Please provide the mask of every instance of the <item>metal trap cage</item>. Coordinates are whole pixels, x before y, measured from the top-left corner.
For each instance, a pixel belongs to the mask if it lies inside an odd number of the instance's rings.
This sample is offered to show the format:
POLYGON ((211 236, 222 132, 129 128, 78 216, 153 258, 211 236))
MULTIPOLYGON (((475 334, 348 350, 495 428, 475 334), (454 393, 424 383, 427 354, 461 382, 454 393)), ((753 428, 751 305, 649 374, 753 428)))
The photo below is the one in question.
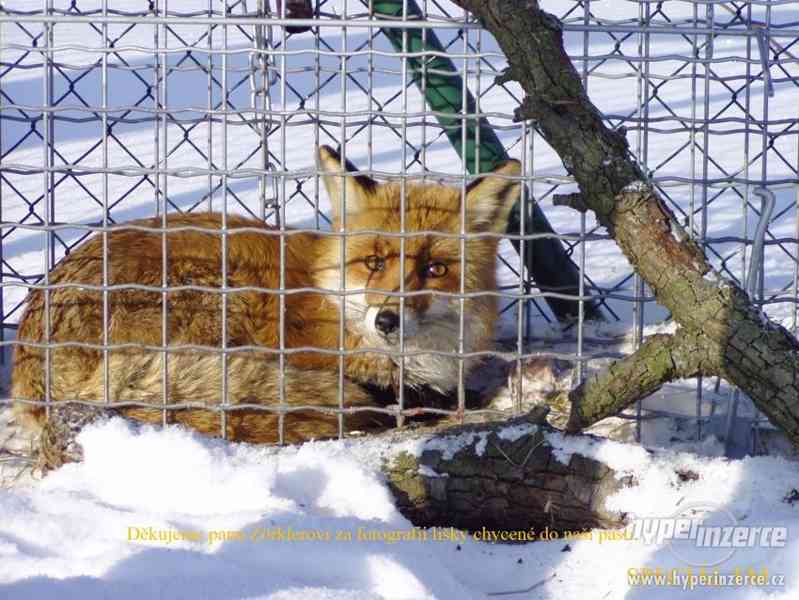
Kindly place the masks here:
MULTIPOLYGON (((296 19, 279 3, 262 0, 86 0, 29 2, 18 0, 0 6, 0 260, 0 339, 7 364, 28 290, 48 285, 47 272, 81 242, 133 218, 206 210, 254 216, 280 228, 330 229, 329 205, 312 158, 320 144, 339 146, 361 173, 380 178, 440 180, 465 188, 473 177, 507 155, 522 161, 524 186, 513 234, 500 247, 500 290, 504 303, 496 355, 514 363, 543 355, 575 361, 575 379, 638 346, 646 333, 669 326, 668 318, 613 243, 591 218, 552 204, 553 195, 574 190, 566 169, 529 122, 514 122, 513 112, 523 97, 516 83, 496 83, 507 62, 491 36, 470 16, 448 1, 387 1, 323 0, 311 3, 313 18, 296 19), (565 270, 575 274, 571 287, 542 286, 541 272, 565 270), (570 303, 574 311, 558 309, 558 301, 570 303)), ((552 1, 541 4, 564 21, 566 45, 590 96, 614 128, 624 127, 632 150, 664 198, 724 276, 746 285, 767 313, 795 333, 797 321, 799 218, 797 214, 799 70, 799 14, 793 3, 779 0, 742 2, 700 0, 552 1), (774 210, 765 218, 757 191, 774 196, 774 210)), ((647 429, 647 416, 662 416, 698 439, 709 432, 725 436, 731 453, 758 450, 756 434, 764 420, 724 382, 698 380, 666 388, 628 414, 641 441, 659 443, 664 432, 647 429)), ((462 379, 457 412, 465 411, 462 379)), ((509 408, 523 410, 520 397, 509 408)))

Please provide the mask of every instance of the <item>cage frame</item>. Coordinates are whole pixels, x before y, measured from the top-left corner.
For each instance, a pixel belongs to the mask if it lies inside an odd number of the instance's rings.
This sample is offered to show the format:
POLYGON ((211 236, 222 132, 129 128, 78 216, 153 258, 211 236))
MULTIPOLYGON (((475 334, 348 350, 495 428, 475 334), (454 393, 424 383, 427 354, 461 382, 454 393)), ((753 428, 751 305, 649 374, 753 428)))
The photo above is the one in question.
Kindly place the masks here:
MULTIPOLYGON (((222 190, 222 215, 228 215, 230 181, 240 177, 258 177, 262 218, 274 220, 283 241, 286 234, 287 180, 306 175, 312 180, 319 228, 319 174, 286 169, 286 124, 302 111, 286 111, 290 72, 286 59, 291 55, 285 25, 310 25, 318 30, 341 31, 339 49, 324 50, 320 35, 315 36, 316 77, 318 83, 324 70, 320 65, 320 56, 340 58, 340 109, 326 111, 319 106, 319 94, 314 97, 316 118, 339 118, 342 155, 347 158, 348 118, 358 115, 348 110, 348 86, 351 79, 346 63, 364 49, 347 45, 347 31, 366 31, 371 42, 382 30, 400 31, 404 48, 394 54, 400 58, 401 107, 392 117, 402 120, 399 136, 401 146, 401 172, 387 173, 373 167, 371 151, 368 165, 358 173, 378 176, 398 176, 402 184, 412 175, 408 173, 408 119, 421 117, 423 128, 433 126, 424 120, 435 116, 422 105, 419 111, 409 109, 408 30, 448 31, 457 33, 445 48, 461 47, 449 55, 461 62, 465 94, 471 77, 477 83, 475 114, 461 114, 462 138, 465 146, 465 129, 468 118, 509 119, 510 114, 498 115, 481 111, 481 86, 486 71, 498 72, 491 60, 501 60, 495 52, 481 50, 488 36, 468 14, 454 11, 450 14, 436 1, 423 2, 424 21, 408 19, 407 1, 402 19, 397 20, 375 19, 371 2, 343 1, 344 15, 324 11, 331 2, 317 2, 319 17, 307 21, 269 12, 268 3, 258 0, 255 13, 250 13, 242 0, 226 3, 223 11, 213 9, 213 1, 209 0, 207 10, 184 12, 170 9, 169 0, 152 2, 152 10, 126 15, 109 7, 113 0, 102 0, 99 13, 80 14, 79 2, 72 3, 68 9, 56 9, 54 0, 43 0, 41 10, 17 11, 7 5, 0 11, 0 27, 41 25, 43 46, 36 43, 38 35, 29 47, 0 43, 0 59, 4 49, 42 55, 42 104, 26 106, 26 103, 9 102, 10 96, 0 94, 0 118, 5 123, 26 110, 38 109, 39 117, 16 117, 29 123, 41 122, 30 129, 40 135, 43 144, 40 166, 4 160, 18 144, 4 150, 6 137, 0 132, 0 169, 7 173, 42 177, 43 198, 28 204, 32 215, 40 216, 34 208, 42 201, 41 225, 4 220, 2 201, 0 201, 0 225, 4 240, 13 229, 44 232, 43 269, 38 278, 21 276, 7 263, 0 243, 3 273, 0 274, 0 345, 5 349, 19 343, 5 338, 13 328, 13 313, 6 313, 4 291, 11 287, 45 287, 45 306, 48 307, 49 273, 58 258, 59 231, 73 228, 102 235, 106 248, 110 228, 109 176, 122 173, 123 176, 153 178, 155 214, 163 217, 162 227, 166 226, 166 214, 172 206, 168 192, 173 177, 207 177, 210 194, 197 202, 213 206, 214 190, 222 190), (100 62, 93 67, 102 74, 100 107, 85 102, 84 112, 93 115, 104 133, 102 136, 102 167, 82 167, 59 156, 55 126, 62 111, 53 84, 62 74, 55 56, 61 49, 54 42, 53 29, 66 23, 99 24, 103 41, 100 62), (125 52, 108 37, 109 28, 118 25, 153 27, 152 69, 153 167, 109 167, 110 121, 116 121, 108 99, 110 56, 125 52), (183 51, 185 60, 201 49, 196 44, 207 43, 207 76, 213 78, 215 56, 221 61, 222 111, 213 107, 213 86, 209 84, 206 115, 222 117, 222 167, 212 167, 214 144, 208 143, 208 169, 169 168, 171 133, 181 121, 169 107, 169 77, 176 72, 165 57, 183 51), (77 225, 56 220, 56 197, 59 180, 101 173, 100 204, 103 212, 99 225, 77 225), (231 59, 226 39, 221 50, 213 49, 214 29, 221 26, 225 39, 232 28, 253 28, 253 45, 248 51, 252 63, 245 79, 250 83, 252 102, 262 102, 260 110, 229 110, 229 77, 235 72, 228 67, 231 59), (227 142, 231 119, 248 112, 260 123, 255 134, 261 136, 261 168, 243 169, 228 162, 227 142), (177 26, 205 27, 208 36, 201 36, 194 45, 169 46, 169 37, 177 26), (270 78, 263 75, 272 69, 282 110, 267 107, 272 95, 258 89, 254 79, 260 72, 262 83, 270 78), (271 161, 267 128, 276 120, 281 168, 271 161), (257 28, 280 28, 279 39, 257 34, 257 28), (267 200, 267 177, 274 178, 275 199, 267 200), (433 6, 448 17, 429 12, 433 6), (231 14, 234 9, 244 10, 239 17, 231 14)), ((762 269, 756 286, 749 281, 757 269, 750 265, 760 243, 748 235, 750 210, 760 212, 750 204, 756 190, 790 190, 799 199, 798 166, 779 156, 792 169, 789 178, 769 176, 768 158, 775 155, 775 139, 797 134, 795 121, 769 119, 770 98, 785 92, 786 81, 797 87, 797 79, 790 71, 798 61, 790 51, 799 36, 799 23, 772 21, 772 10, 788 4, 786 0, 754 0, 746 3, 727 0, 677 0, 692 10, 692 19, 671 22, 661 3, 654 0, 629 0, 638 10, 637 18, 616 22, 593 15, 591 0, 570 2, 562 18, 565 32, 583 36, 582 55, 573 56, 590 96, 592 78, 601 77, 597 72, 608 61, 628 62, 636 73, 636 111, 633 114, 606 114, 607 122, 634 132, 633 151, 642 164, 650 165, 650 137, 669 118, 651 117, 650 112, 658 102, 664 104, 658 90, 670 81, 681 79, 681 70, 690 69, 692 115, 687 118, 672 111, 672 121, 680 123, 690 136, 691 170, 687 176, 658 176, 654 174, 662 164, 650 169, 653 181, 671 202, 669 188, 687 185, 690 188, 687 206, 672 201, 692 236, 724 266, 731 260, 740 260, 740 276, 724 268, 732 276, 751 289, 759 307, 788 302, 793 305, 788 327, 794 333, 797 331, 797 297, 799 297, 799 261, 791 247, 799 244, 799 218, 795 219, 794 236, 788 237, 773 234, 766 223, 764 247, 779 247, 794 262, 792 280, 780 290, 767 290, 762 269), (712 177, 711 127, 717 120, 711 113, 710 86, 722 85, 745 115, 741 120, 746 130, 745 168, 721 177, 712 177), (725 255, 716 252, 718 241, 708 230, 710 207, 724 191, 732 190, 741 199, 745 236, 726 236, 738 249, 725 255), (711 68, 721 61, 714 55, 716 40, 737 36, 746 41, 746 57, 738 57, 746 65, 742 86, 734 88, 711 68), (681 67, 668 77, 652 72, 652 65, 664 59, 652 53, 653 40, 658 36, 680 36, 690 41, 691 55, 677 57, 681 67), (616 43, 613 51, 600 55, 588 52, 592 35, 608 35, 616 43), (751 98, 753 87, 763 85, 762 119, 754 118, 751 98), (760 128, 760 147, 752 150, 750 144, 750 128, 760 128), (627 40, 636 40, 637 54, 626 54, 622 47, 627 40), (771 127, 784 127, 783 133, 772 133, 771 127), (757 165, 760 172, 753 175, 749 165, 757 165), (731 16, 727 22, 718 19, 726 13, 731 16), (786 77, 774 77, 772 71, 782 72, 786 77), (762 20, 752 16, 762 10, 762 20), (744 93, 743 107, 737 98, 744 93)), ((542 354, 576 361, 576 381, 583 379, 586 362, 615 354, 613 350, 586 351, 585 301, 596 295, 630 301, 633 307, 633 348, 638 348, 645 331, 645 312, 652 299, 643 282, 634 273, 611 288, 600 289, 589 280, 591 295, 586 290, 586 277, 581 277, 578 296, 580 311, 574 327, 577 333, 573 352, 542 352, 529 349, 531 314, 535 301, 557 294, 536 292, 523 263, 518 263, 518 289, 513 293, 502 293, 519 304, 514 351, 498 351, 491 354, 520 363, 542 354), (631 277, 633 292, 631 296, 619 292, 631 277)), ((533 187, 523 193, 522 206, 539 205, 570 179, 567 175, 536 174, 534 124, 522 124, 520 139, 522 162, 526 165, 524 181, 533 187), (544 193, 536 193, 536 185, 551 188, 544 193)), ((581 275, 586 275, 586 242, 604 238, 581 214, 578 233, 550 236, 569 244, 581 275)), ((703 396, 707 390, 701 379, 696 383, 696 436, 701 438, 703 425, 712 418, 715 401, 711 401, 711 414, 703 414, 703 396)), ((423 177, 440 178, 461 184, 462 197, 470 180, 465 163, 459 175, 425 169, 423 177)), ((339 344, 339 434, 343 434, 343 345, 339 344)), ((756 451, 758 428, 764 424, 761 415, 748 416, 751 436, 746 443, 756 451)), ((525 231, 524 219, 518 240, 525 257, 524 245, 548 236, 525 231)), ((453 414, 465 414, 465 384, 461 370, 457 409, 453 414)), ((170 351, 163 314, 162 351, 165 369, 170 351)), ((638 403, 634 417, 640 441, 644 404, 638 403)), ((400 386, 396 414, 401 425, 404 416, 403 387, 400 386)), ((104 320, 107 321, 107 256, 104 256, 104 320)), ((5 177, 0 182, 0 200, 13 187, 5 177)), ((107 380, 108 337, 104 334, 102 346, 107 380)), ((385 54, 366 45, 370 62, 385 54)), ((367 110, 370 129, 381 111, 367 110)), ((50 335, 44 343, 49 378, 50 335)), ((225 432, 226 403, 221 406, 222 433, 225 432)), ((231 350, 224 343, 220 349, 223 363, 231 350)), ((7 73, 20 66, 1 61, 7 73)), ((224 312, 229 289, 223 286, 222 303, 224 312)), ((282 366, 287 349, 281 345, 278 355, 282 366)), ((314 131, 316 145, 320 144, 321 124, 314 131)), ((170 289, 165 278, 161 290, 165 299, 170 289)), ((168 405, 164 378, 164 424, 168 405)), ((783 207, 775 220, 791 212, 783 207)), ((281 390, 280 409, 285 410, 285 399, 281 390)), ((103 401, 110 406, 106 384, 103 401)), ((281 332, 284 326, 284 309, 281 309, 281 332)), ((461 339, 463 338, 463 311, 461 311, 461 339)), ((400 290, 400 303, 404 303, 404 290, 400 290)), ((368 146, 375 144, 370 131, 368 146)), ((225 224, 221 233, 225 249, 225 224)), ((50 408, 49 392, 44 404, 50 408)), ((370 87, 375 71, 369 72, 370 87)), ((466 356, 461 344, 458 355, 466 356)), ((420 149, 423 157, 428 145, 420 149)))

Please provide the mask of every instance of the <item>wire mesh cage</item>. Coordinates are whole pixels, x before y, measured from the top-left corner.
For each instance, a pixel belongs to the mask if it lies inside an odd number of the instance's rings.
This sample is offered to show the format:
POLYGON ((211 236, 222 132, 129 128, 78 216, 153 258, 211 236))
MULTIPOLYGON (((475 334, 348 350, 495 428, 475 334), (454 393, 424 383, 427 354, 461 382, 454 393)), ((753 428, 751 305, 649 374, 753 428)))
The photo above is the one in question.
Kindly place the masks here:
MULTIPOLYGON (((494 40, 471 16, 447 1, 323 1, 309 3, 311 14, 293 13, 291 1, 45 0, 37 7, 22 0, 5 2, 0 9, 0 215, 1 226, 0 339, 7 364, 29 289, 50 287, 49 270, 84 241, 131 219, 203 211, 252 216, 276 227, 331 231, 330 204, 313 157, 320 144, 338 147, 363 175, 400 181, 443 181, 464 191, 476 176, 507 156, 521 161, 524 183, 515 232, 500 243, 498 274, 502 309, 494 355, 513 364, 544 355, 574 361, 573 384, 611 359, 634 350, 646 334, 674 326, 604 230, 592 218, 552 204, 553 195, 574 190, 568 170, 540 137, 533 122, 513 119, 523 94, 515 82, 497 82, 507 63, 494 40), (576 275, 574 287, 544 286, 535 268, 553 262, 560 251, 576 275), (572 301, 575 311, 565 317, 557 301, 572 301)), ((566 46, 590 96, 613 128, 624 128, 631 149, 675 214, 724 276, 747 286, 768 315, 796 333, 799 221, 797 214, 799 70, 799 13, 793 3, 780 1, 582 1, 541 2, 564 22, 566 46), (774 196, 773 210, 765 217, 758 193, 774 196)), ((666 387, 627 415, 639 439, 653 443, 671 440, 677 426, 689 437, 721 434, 740 451, 754 451, 762 421, 750 404, 722 382, 699 380, 666 387), (646 416, 665 417, 670 427, 648 429, 646 416)), ((464 413, 466 382, 461 372, 457 407, 448 412, 464 413)), ((524 409, 520 392, 499 408, 524 409)))

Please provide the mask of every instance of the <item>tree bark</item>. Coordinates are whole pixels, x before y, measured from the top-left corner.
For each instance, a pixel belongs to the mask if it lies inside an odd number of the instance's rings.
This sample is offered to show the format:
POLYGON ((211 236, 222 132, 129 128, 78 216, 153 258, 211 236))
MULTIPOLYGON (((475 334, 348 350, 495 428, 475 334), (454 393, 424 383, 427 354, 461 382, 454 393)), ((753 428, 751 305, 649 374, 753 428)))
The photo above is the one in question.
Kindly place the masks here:
POLYGON ((768 320, 750 301, 745 291, 713 270, 701 250, 683 230, 628 151, 624 134, 606 127, 599 112, 586 95, 580 79, 564 49, 560 22, 540 8, 537 0, 453 1, 479 18, 496 39, 508 59, 509 70, 499 79, 519 81, 527 96, 516 112, 517 119, 532 119, 538 131, 559 155, 581 190, 579 200, 572 195, 564 202, 579 209, 590 209, 618 244, 641 278, 651 287, 659 303, 668 309, 681 328, 676 336, 659 336, 649 340, 640 349, 571 392, 572 412, 567 429, 576 432, 631 405, 671 380, 698 375, 720 376, 743 390, 763 413, 799 446, 799 342, 784 329, 768 320))
POLYGON ((613 469, 589 457, 573 454, 567 464, 559 462, 547 437, 557 434, 546 424, 545 411, 536 413, 533 421, 526 417, 507 422, 444 428, 437 427, 421 433, 404 431, 388 434, 394 442, 416 438, 426 443, 419 457, 403 452, 383 467, 383 471, 398 508, 414 525, 422 527, 446 526, 476 532, 483 530, 530 533, 534 536, 513 540, 522 542, 540 538, 541 531, 575 532, 595 528, 615 528, 625 525, 625 515, 608 510, 605 505, 606 498, 623 487, 634 483, 631 477, 618 475, 613 469), (516 437, 501 433, 518 427, 525 433, 516 437), (445 449, 455 443, 460 449, 452 454, 445 449))

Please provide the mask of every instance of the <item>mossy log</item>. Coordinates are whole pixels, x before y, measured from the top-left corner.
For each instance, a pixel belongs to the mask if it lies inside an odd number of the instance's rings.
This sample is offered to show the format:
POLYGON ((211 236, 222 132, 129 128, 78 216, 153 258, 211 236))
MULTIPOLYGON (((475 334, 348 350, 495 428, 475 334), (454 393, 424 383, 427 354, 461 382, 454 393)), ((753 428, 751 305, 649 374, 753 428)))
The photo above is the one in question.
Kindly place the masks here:
POLYGON ((631 477, 618 475, 612 468, 589 457, 573 453, 567 463, 560 462, 547 438, 556 435, 538 412, 532 422, 529 417, 495 423, 431 429, 424 432, 398 432, 390 434, 405 442, 414 437, 425 443, 419 456, 404 451, 385 465, 383 470, 399 511, 418 527, 447 526, 475 532, 485 529, 495 532, 543 531, 574 532, 594 528, 615 528, 625 525, 625 517, 606 508, 606 499, 621 488, 634 484, 631 477))
POLYGON ((572 409, 567 429, 578 432, 606 417, 613 416, 672 380, 700 375, 721 377, 743 390, 772 422, 799 446, 799 342, 781 326, 770 321, 751 301, 742 288, 713 269, 701 249, 684 231, 634 158, 630 155, 624 133, 607 127, 598 109, 590 102, 579 76, 564 49, 562 27, 558 19, 542 10, 537 0, 453 1, 474 14, 495 37, 510 65, 498 81, 519 81, 526 95, 516 114, 517 120, 530 120, 547 143, 554 149, 580 188, 580 194, 561 197, 559 202, 579 210, 591 210, 620 247, 637 273, 651 288, 658 302, 669 310, 680 328, 676 334, 651 337, 638 351, 616 362, 603 372, 591 376, 570 394, 572 409))

